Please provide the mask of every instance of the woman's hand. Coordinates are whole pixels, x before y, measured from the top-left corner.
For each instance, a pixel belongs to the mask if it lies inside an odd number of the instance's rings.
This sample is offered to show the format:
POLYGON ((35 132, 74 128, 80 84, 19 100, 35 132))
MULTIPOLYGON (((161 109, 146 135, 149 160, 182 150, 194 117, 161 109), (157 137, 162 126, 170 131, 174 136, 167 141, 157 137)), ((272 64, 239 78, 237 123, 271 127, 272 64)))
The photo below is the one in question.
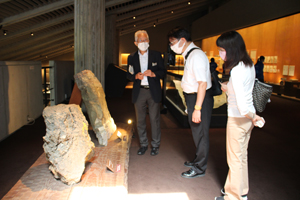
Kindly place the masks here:
POLYGON ((258 115, 254 115, 256 116, 252 119, 252 124, 253 122, 254 126, 258 126, 256 124, 256 122, 261 120, 261 122, 262 120, 264 124, 265 122, 265 120, 261 117, 258 115))
POLYGON ((223 83, 219 82, 221 85, 221 90, 226 93, 228 89, 227 83, 229 82, 225 82, 223 83))

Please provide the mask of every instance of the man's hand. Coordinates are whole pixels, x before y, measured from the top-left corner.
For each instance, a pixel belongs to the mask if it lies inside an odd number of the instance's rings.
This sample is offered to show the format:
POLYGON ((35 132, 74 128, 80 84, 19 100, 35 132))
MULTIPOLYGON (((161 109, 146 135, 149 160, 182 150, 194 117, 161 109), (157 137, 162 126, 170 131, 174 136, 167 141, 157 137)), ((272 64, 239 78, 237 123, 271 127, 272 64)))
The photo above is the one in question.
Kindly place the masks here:
POLYGON ((194 110, 192 116, 192 121, 195 123, 200 123, 201 121, 201 111, 199 110, 194 110))
POLYGON ((145 75, 143 76, 156 77, 156 75, 150 70, 146 70, 143 74, 145 75))
POLYGON ((142 80, 144 77, 143 73, 140 72, 135 75, 135 79, 137 79, 142 80))

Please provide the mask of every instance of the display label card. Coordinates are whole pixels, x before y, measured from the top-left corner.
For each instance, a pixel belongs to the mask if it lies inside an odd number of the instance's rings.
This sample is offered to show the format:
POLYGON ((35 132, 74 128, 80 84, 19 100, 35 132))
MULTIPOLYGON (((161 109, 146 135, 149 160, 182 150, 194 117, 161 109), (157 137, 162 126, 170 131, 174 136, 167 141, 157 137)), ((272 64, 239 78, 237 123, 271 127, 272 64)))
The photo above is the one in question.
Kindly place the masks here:
POLYGON ((288 70, 289 66, 288 65, 284 65, 283 67, 283 71, 282 74, 284 75, 288 75, 288 70))
POLYGON ((106 166, 108 170, 114 173, 113 164, 109 159, 107 159, 107 163, 106 166))
POLYGON ((116 171, 117 173, 121 171, 121 165, 119 163, 116 168, 116 171))
POLYGON ((289 76, 294 76, 295 66, 294 65, 290 65, 289 68, 289 76))

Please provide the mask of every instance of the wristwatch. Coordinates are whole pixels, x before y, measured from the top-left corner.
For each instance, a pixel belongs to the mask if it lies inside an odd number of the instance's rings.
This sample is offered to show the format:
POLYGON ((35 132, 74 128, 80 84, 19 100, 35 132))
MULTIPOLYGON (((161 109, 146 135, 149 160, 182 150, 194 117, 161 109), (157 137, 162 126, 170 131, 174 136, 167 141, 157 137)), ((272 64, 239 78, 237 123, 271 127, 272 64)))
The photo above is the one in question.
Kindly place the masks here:
POLYGON ((201 110, 202 107, 197 105, 195 105, 194 108, 196 110, 201 110))

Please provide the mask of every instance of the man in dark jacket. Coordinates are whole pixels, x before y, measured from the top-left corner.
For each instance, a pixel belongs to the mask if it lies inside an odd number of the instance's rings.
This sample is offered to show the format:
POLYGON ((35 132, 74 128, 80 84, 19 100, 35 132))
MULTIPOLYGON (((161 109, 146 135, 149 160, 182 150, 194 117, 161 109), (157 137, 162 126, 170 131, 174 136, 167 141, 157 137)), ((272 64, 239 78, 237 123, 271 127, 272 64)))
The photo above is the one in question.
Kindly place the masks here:
POLYGON ((148 148, 148 141, 146 129, 146 125, 147 105, 148 107, 150 120, 152 133, 152 137, 151 146, 152 146, 151 155, 157 155, 159 151, 160 141, 161 137, 160 122, 160 103, 162 94, 161 89, 160 79, 164 78, 165 72, 162 56, 160 52, 148 50, 149 44, 149 37, 146 31, 140 30, 135 33, 135 40, 134 44, 138 47, 138 51, 128 56, 127 77, 129 80, 133 81, 132 100, 134 104, 136 113, 137 125, 137 129, 141 146, 137 153, 142 156, 148 148))
POLYGON ((264 56, 260 56, 260 57, 255 65, 256 77, 259 81, 264 82, 264 76, 263 72, 264 66, 263 61, 264 63, 265 58, 264 56))

